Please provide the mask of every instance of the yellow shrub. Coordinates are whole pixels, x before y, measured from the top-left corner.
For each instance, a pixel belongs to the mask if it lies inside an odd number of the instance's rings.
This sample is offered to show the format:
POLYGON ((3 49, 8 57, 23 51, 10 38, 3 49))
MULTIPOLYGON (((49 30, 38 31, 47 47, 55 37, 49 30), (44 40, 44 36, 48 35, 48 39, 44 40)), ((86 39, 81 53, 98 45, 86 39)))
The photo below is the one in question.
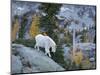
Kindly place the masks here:
POLYGON ((12 37, 11 41, 14 41, 16 38, 17 33, 19 30, 19 23, 17 19, 16 20, 12 29, 11 34, 11 39, 12 37))
POLYGON ((32 39, 33 38, 39 33, 39 17, 35 15, 34 17, 33 15, 32 23, 30 28, 29 33, 32 39))
POLYGON ((86 58, 86 59, 82 61, 82 69, 87 69, 91 68, 91 64, 88 58, 86 58))
POLYGON ((83 56, 83 55, 81 51, 74 53, 73 56, 73 61, 76 62, 74 63, 78 65, 82 62, 83 56))

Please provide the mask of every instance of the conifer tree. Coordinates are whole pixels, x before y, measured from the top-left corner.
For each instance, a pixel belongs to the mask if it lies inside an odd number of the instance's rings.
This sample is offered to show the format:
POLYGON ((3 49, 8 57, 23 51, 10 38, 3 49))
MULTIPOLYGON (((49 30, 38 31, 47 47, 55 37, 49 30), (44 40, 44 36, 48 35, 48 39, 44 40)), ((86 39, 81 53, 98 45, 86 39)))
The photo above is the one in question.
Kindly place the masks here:
POLYGON ((23 39, 25 32, 25 27, 27 23, 28 19, 27 21, 26 13, 25 15, 23 15, 20 27, 19 32, 19 38, 22 39, 23 39))
POLYGON ((53 30, 57 28, 56 25, 55 15, 58 14, 59 10, 61 6, 61 4, 53 4, 47 3, 43 3, 42 5, 41 3, 40 10, 45 13, 46 13, 46 16, 42 16, 40 20, 40 27, 46 29, 48 35, 55 40, 55 37, 57 40, 57 37, 53 31, 53 30))
MULTIPOLYGON (((57 22, 56 19, 55 15, 58 14, 59 10, 61 6, 61 4, 53 4, 45 3, 47 4, 44 3, 40 6, 40 10, 45 13, 46 13, 46 16, 42 16, 40 19, 40 26, 39 24, 40 28, 45 28, 47 32, 47 35, 51 37, 56 43, 58 46, 58 42, 57 44, 58 41, 58 38, 56 34, 57 33, 53 33, 55 32, 52 30, 57 29, 56 22, 57 22)), ((57 46, 56 53, 53 55, 51 52, 52 58, 52 59, 63 67, 66 68, 66 64, 64 60, 63 51, 61 45, 58 47, 57 46)))

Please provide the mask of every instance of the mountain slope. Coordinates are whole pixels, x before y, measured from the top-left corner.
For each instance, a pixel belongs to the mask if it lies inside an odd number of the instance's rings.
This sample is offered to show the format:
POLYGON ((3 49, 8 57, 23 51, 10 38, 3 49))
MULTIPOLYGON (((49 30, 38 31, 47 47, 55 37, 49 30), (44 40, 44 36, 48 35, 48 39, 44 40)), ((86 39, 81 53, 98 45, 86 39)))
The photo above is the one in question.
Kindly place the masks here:
POLYGON ((26 73, 37 72, 41 72, 56 71, 62 71, 66 70, 63 68, 55 62, 50 58, 49 57, 44 55, 44 53, 40 51, 39 53, 38 51, 28 47, 22 46, 24 45, 16 44, 12 44, 12 48, 13 46, 12 51, 12 73, 26 73))

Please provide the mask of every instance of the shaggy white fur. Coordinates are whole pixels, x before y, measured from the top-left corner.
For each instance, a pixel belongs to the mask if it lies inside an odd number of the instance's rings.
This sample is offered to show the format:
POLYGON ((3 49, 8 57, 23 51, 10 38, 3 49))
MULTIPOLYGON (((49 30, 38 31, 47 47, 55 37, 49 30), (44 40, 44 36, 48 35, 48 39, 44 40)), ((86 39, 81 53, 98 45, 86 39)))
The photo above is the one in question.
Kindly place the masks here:
POLYGON ((51 47, 53 49, 51 51, 55 53, 56 51, 56 44, 53 40, 53 38, 52 40, 49 36, 45 36, 41 34, 38 34, 35 38, 36 42, 35 47, 35 49, 36 47, 39 52, 39 47, 41 47, 45 48, 45 55, 47 55, 48 53, 49 57, 51 57, 50 50, 51 47))

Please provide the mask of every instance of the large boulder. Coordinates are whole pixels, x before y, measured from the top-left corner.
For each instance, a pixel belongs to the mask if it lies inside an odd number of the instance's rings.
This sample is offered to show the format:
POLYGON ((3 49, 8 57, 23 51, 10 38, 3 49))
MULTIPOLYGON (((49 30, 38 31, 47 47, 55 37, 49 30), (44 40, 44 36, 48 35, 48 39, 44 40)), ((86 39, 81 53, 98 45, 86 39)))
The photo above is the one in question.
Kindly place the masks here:
MULTIPOLYGON (((16 49, 13 50, 17 50, 14 52, 18 52, 17 55, 18 56, 20 57, 21 62, 23 66, 22 70, 21 68, 20 71, 16 72, 18 71, 14 71, 14 73, 19 73, 17 72, 26 73, 37 72, 41 72, 56 71, 64 71, 65 69, 59 65, 54 61, 43 53, 43 52, 35 50, 35 49, 28 47, 22 46, 24 45, 16 44, 12 44, 12 47, 16 49)), ((14 68, 15 70, 16 66, 13 66, 13 64, 17 63, 16 62, 16 61, 13 63, 12 64, 12 72, 14 68)), ((11 60, 14 61, 14 59, 11 60)))
POLYGON ((12 71, 10 72, 15 73, 21 73, 22 65, 20 58, 18 56, 12 55, 12 59, 11 64, 12 65, 11 69, 12 71))

